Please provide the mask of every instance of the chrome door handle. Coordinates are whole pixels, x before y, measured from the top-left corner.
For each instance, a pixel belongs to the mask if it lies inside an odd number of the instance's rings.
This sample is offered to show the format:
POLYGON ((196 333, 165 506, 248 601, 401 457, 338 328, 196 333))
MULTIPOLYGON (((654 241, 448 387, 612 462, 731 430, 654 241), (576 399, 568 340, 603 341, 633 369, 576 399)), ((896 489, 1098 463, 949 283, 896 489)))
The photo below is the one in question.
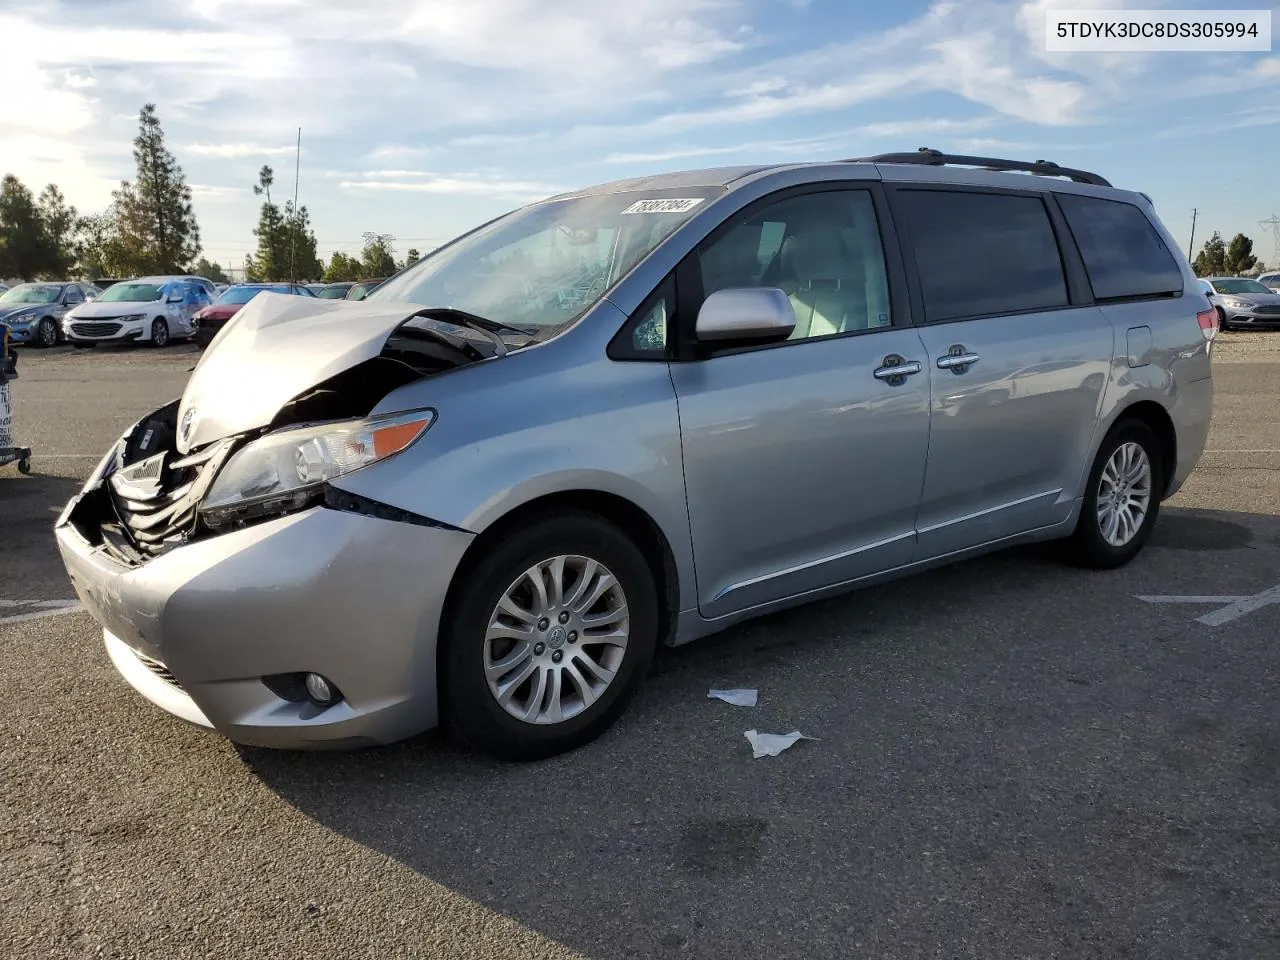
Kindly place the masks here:
POLYGON ((938 358, 936 364, 939 369, 952 369, 961 374, 971 365, 981 359, 979 354, 967 353, 960 353, 948 354, 938 358))
POLYGON ((921 364, 917 361, 906 361, 904 358, 894 355, 885 358, 885 364, 873 371, 873 376, 892 385, 899 385, 904 382, 906 376, 917 374, 923 369, 921 364))

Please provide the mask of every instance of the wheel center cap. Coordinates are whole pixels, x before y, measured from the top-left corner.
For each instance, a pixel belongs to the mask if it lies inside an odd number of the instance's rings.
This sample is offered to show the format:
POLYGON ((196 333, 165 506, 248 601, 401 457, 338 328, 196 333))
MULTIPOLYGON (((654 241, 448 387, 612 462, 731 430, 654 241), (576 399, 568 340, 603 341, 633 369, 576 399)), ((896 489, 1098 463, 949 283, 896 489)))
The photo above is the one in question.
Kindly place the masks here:
POLYGON ((567 634, 564 628, 557 625, 549 632, 547 642, 548 646, 553 650, 558 649, 564 645, 567 640, 567 634))

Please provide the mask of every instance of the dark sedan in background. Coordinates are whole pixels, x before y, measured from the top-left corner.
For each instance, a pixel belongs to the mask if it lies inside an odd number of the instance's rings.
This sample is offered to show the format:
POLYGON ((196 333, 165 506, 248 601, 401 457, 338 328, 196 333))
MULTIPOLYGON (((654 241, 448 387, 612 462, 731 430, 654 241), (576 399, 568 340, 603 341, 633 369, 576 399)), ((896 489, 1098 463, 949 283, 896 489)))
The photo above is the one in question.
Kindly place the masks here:
POLYGON ((93 284, 74 282, 31 282, 18 284, 0 294, 0 318, 10 329, 11 343, 51 347, 62 341, 61 321, 69 309, 97 297, 100 292, 93 284))
POLYGON ((227 321, 231 319, 241 308, 259 294, 265 292, 308 297, 316 296, 304 283, 251 283, 231 286, 220 295, 215 302, 199 311, 194 318, 196 328, 195 339, 202 348, 208 345, 227 321))

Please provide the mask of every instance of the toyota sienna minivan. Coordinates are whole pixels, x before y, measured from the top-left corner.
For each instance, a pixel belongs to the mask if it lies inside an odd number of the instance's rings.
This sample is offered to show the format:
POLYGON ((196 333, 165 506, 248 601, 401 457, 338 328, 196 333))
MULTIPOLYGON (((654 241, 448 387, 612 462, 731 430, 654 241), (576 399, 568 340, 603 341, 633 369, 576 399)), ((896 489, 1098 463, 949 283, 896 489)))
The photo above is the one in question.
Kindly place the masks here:
POLYGON ((57 522, 57 542, 80 600, 103 626, 106 651, 123 678, 158 707, 245 744, 297 748, 388 743, 445 722, 499 757, 531 760, 581 745, 607 729, 637 691, 657 644, 679 645, 760 614, 1018 543, 1057 539, 1076 564, 1117 568, 1143 549, 1163 500, 1179 489, 1203 452, 1212 406, 1210 354, 1218 317, 1148 199, 1079 169, 924 151, 842 162, 700 170, 611 183, 533 203, 476 228, 402 271, 361 303, 260 294, 217 334, 180 397, 144 417, 115 442, 57 522))

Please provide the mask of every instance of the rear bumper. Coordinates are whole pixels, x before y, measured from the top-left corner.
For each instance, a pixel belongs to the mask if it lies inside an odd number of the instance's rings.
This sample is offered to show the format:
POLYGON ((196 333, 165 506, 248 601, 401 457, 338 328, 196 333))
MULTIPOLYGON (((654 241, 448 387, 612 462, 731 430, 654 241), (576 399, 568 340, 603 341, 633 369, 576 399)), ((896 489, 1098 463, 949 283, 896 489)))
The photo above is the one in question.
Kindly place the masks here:
POLYGON ((74 527, 64 523, 55 530, 58 547, 81 603, 103 627, 107 652, 123 678, 150 702, 185 720, 249 745, 294 748, 347 747, 396 741, 437 724, 436 639, 445 594, 456 566, 472 537, 464 532, 389 521, 320 507, 182 546, 139 567, 126 567, 86 541, 74 527), (278 696, 262 678, 304 672, 321 673, 339 688, 344 699, 329 708, 278 696))
POLYGON ((1166 497, 1172 496, 1181 488, 1200 460, 1206 446, 1212 415, 1214 388, 1213 378, 1209 377, 1186 384, 1180 389, 1169 412, 1175 428, 1177 459, 1172 479, 1166 493, 1166 497))

